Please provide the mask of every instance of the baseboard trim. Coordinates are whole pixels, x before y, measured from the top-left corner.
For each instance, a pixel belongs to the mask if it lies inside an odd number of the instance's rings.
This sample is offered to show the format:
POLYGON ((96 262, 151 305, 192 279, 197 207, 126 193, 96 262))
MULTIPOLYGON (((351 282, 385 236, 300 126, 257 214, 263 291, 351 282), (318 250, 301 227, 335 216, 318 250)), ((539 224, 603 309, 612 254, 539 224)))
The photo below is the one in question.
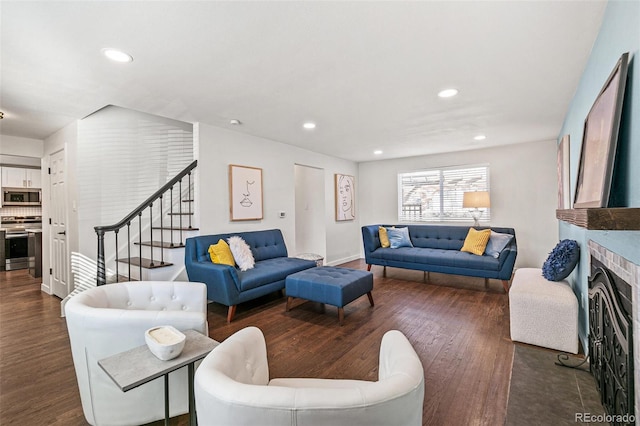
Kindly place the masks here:
POLYGON ((362 258, 358 255, 353 255, 355 256, 351 256, 337 260, 334 260, 330 262, 325 262, 325 266, 335 266, 362 258))

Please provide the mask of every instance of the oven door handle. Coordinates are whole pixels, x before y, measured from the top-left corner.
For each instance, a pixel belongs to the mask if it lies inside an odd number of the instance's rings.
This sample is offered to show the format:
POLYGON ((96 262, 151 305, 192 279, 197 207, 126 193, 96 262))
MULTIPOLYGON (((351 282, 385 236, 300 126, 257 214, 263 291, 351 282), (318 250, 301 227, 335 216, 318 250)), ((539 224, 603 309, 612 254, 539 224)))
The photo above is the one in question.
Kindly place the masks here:
POLYGON ((5 235, 5 239, 13 239, 29 237, 27 233, 19 233, 9 234, 9 233, 5 235))

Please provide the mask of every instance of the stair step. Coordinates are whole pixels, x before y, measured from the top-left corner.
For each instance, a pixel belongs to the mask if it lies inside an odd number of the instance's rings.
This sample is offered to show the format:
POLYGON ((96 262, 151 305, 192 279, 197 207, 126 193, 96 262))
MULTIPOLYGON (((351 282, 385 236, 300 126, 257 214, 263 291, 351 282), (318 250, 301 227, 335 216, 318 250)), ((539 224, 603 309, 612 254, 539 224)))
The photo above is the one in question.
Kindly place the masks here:
POLYGON ((190 227, 192 228, 186 227, 181 227, 183 228, 176 227, 170 228, 172 227, 152 227, 153 230, 160 230, 158 229, 166 230, 170 230, 179 231, 179 230, 186 231, 198 231, 199 229, 200 228, 196 228, 190 227))
POLYGON ((171 216, 171 215, 175 216, 179 216, 181 215, 185 216, 194 215, 194 213, 192 212, 187 212, 179 213, 173 212, 175 213, 167 213, 167 215, 171 216))
POLYGON ((122 263, 129 264, 136 266, 141 266, 146 269, 153 269, 165 267, 172 266, 172 263, 166 262, 165 261, 162 265, 159 259, 154 259, 154 265, 151 264, 151 259, 146 258, 134 257, 129 258, 131 259, 123 258, 117 260, 122 263))
POLYGON ((144 241, 142 242, 134 242, 134 245, 139 245, 151 247, 154 247, 170 249, 183 248, 185 243, 175 242, 173 244, 169 241, 144 241))
POLYGON ((137 279, 132 277, 130 278, 127 276, 119 274, 118 277, 117 281, 118 283, 132 281, 140 281, 137 279))

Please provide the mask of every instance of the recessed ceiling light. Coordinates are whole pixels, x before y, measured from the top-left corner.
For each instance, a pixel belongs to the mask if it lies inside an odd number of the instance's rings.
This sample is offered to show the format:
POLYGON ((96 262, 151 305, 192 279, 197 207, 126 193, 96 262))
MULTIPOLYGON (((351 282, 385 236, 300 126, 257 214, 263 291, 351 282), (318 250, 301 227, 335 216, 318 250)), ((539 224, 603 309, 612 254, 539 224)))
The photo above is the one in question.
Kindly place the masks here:
POLYGON ((102 52, 106 57, 114 61, 123 63, 132 62, 134 57, 124 52, 117 49, 109 48, 103 48, 102 52))
POLYGON ((475 135, 474 140, 478 141, 485 140, 486 138, 486 136, 481 134, 476 136, 475 135))
POLYGON ((445 89, 439 92, 438 95, 439 97, 443 98, 447 98, 455 96, 458 94, 458 90, 453 88, 448 88, 450 89, 445 89))
POLYGON ((240 125, 241 123, 241 121, 237 119, 232 119, 228 122, 232 125, 240 125))
POLYGON ((375 150, 373 153, 376 155, 380 155, 384 152, 381 150, 375 150))
POLYGON ((316 128, 316 124, 312 122, 305 122, 303 125, 304 128, 309 130, 314 129, 316 128))

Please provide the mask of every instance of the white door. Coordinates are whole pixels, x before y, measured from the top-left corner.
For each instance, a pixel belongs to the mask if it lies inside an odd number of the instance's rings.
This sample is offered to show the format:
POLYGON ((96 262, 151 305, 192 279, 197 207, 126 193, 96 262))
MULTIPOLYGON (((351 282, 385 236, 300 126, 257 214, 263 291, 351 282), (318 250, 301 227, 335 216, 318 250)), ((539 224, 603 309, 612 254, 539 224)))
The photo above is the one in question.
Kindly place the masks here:
POLYGON ((67 241, 66 230, 67 221, 66 202, 65 162, 64 149, 55 153, 50 156, 50 166, 51 170, 50 181, 50 217, 51 221, 50 236, 50 246, 51 260, 50 264, 52 269, 51 278, 51 286, 53 294, 61 298, 66 297, 70 292, 68 274, 69 270, 67 241))
POLYGON ((295 164, 295 178, 295 253, 289 254, 311 253, 326 257, 325 199, 324 180, 324 170, 308 166, 295 164))

